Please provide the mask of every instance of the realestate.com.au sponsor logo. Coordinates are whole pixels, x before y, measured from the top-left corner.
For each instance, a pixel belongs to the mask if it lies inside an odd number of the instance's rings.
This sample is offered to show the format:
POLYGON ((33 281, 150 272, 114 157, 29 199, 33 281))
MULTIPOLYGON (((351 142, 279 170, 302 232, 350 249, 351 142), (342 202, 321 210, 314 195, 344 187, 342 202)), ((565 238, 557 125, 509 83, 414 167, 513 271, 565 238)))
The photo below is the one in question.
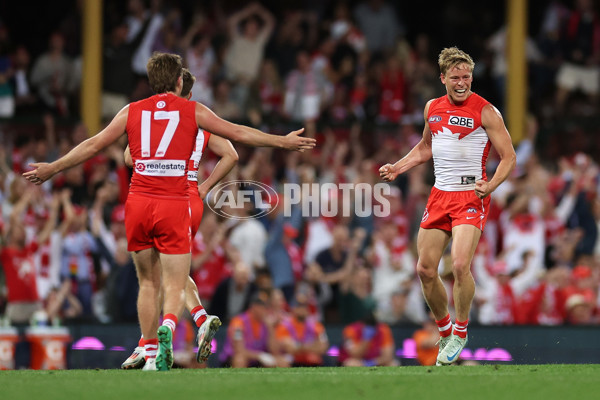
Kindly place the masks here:
POLYGON ((390 202, 386 196, 390 195, 390 186, 386 183, 379 183, 372 185, 364 183, 354 184, 341 183, 305 184, 285 183, 279 192, 270 186, 260 182, 247 180, 236 180, 222 183, 214 187, 209 193, 206 199, 209 208, 217 214, 226 218, 239 219, 259 218, 278 210, 286 217, 291 216, 293 211, 299 209, 303 217, 336 217, 340 216, 345 217, 355 216, 362 217, 386 217, 390 215, 390 202))

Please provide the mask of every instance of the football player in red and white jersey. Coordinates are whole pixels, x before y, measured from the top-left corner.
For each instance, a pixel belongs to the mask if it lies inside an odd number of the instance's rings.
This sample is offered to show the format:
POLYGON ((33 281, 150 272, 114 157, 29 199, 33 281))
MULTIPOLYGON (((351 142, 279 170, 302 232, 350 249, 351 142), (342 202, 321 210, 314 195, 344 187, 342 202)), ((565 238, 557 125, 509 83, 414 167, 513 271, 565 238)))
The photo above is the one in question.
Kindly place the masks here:
MULTIPOLYGON (((231 171, 238 159, 238 154, 229 140, 220 137, 200 129, 197 134, 195 148, 189 161, 187 178, 189 182, 189 192, 191 219, 191 237, 195 237, 202 219, 204 205, 203 200, 210 189, 231 171), (221 158, 207 179, 199 183, 197 178, 200 160, 207 147, 221 158)), ((198 346, 197 361, 201 363, 207 360, 210 355, 210 344, 221 323, 217 316, 207 314, 201 303, 197 286, 192 278, 188 277, 185 292, 185 307, 191 314, 198 328, 197 342, 198 346)), ((146 357, 145 348, 146 340, 142 337, 133 352, 121 366, 122 369, 135 369, 144 367, 146 357)), ((183 83, 181 97, 189 100, 192 95, 191 90, 196 79, 187 68, 183 68, 183 83)), ((133 166, 130 150, 128 145, 124 153, 125 164, 129 167, 133 166)), ((156 330, 158 327, 158 315, 156 321, 156 330)))
POLYGON ((173 361, 172 338, 178 317, 183 309, 185 288, 190 268, 191 235, 187 173, 187 163, 194 149, 198 126, 215 134, 252 146, 275 147, 300 151, 309 150, 315 146, 315 139, 301 137, 302 129, 292 132, 285 136, 270 135, 249 127, 231 123, 220 118, 204 105, 179 98, 182 86, 182 68, 181 56, 156 52, 148 61, 147 68, 150 85, 156 95, 125 106, 101 132, 81 143, 64 156, 51 163, 32 163, 33 170, 23 173, 24 178, 39 185, 60 172, 86 161, 127 133, 133 162, 135 166, 126 205, 126 227, 128 246, 136 265, 140 286, 138 301, 139 318, 143 336, 149 340, 158 337, 156 361, 147 365, 155 364, 157 370, 170 370, 173 361), (159 308, 158 298, 162 276, 164 324, 156 331, 152 331, 159 308))
POLYGON ((471 56, 455 47, 443 49, 439 56, 440 78, 446 89, 448 95, 428 101, 424 109, 425 125, 422 139, 407 155, 394 164, 386 164, 380 168, 380 176, 386 181, 391 181, 414 166, 424 163, 433 157, 435 180, 421 224, 417 240, 418 255, 417 272, 421 280, 424 296, 436 319, 441 337, 436 365, 446 365, 455 362, 466 344, 468 318, 475 290, 474 282, 470 269, 472 259, 487 218, 491 193, 506 179, 516 164, 516 155, 509 135, 500 112, 486 100, 471 91, 474 63, 471 56), (456 311, 456 322, 453 328, 448 311, 448 296, 437 271, 441 257, 451 238, 453 238, 451 249, 453 275, 455 279, 453 292, 456 311), (492 178, 488 180, 486 174, 486 161, 491 144, 500 156, 500 162, 492 178))

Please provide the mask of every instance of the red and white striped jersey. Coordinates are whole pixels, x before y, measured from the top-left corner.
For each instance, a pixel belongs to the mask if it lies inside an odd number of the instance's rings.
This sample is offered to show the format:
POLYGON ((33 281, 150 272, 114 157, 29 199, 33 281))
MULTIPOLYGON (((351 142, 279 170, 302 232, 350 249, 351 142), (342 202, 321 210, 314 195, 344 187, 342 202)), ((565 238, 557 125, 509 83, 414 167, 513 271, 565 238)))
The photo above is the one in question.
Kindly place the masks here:
MULTIPOLYGON (((187 177, 189 181, 197 182, 197 178, 199 163, 206 148, 208 144, 210 137, 211 133, 202 129, 199 129, 196 138, 196 143, 191 157, 188 163, 188 172, 187 177)), ((194 186, 194 189, 196 189, 195 185, 190 186, 190 187, 194 186)))
POLYGON ((473 92, 461 105, 455 105, 450 103, 447 96, 437 98, 430 103, 427 118, 432 137, 432 152, 434 164, 435 180, 435 187, 443 191, 459 191, 474 190, 476 180, 486 179, 486 162, 491 145, 487 133, 481 123, 481 114, 483 107, 490 103, 473 92))

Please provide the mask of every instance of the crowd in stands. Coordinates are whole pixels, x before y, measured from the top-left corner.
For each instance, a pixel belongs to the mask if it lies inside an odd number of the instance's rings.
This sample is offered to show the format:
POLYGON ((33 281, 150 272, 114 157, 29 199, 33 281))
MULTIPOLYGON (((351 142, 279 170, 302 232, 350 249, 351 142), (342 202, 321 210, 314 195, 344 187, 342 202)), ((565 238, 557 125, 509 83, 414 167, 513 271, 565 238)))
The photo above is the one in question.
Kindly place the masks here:
MULTIPOLYGON (((196 79, 192 99, 204 103, 225 119, 245 122, 269 132, 286 132, 290 126, 307 128, 305 134, 318 138, 317 150, 301 154, 236 146, 241 161, 226 180, 255 180, 280 190, 284 183, 379 183, 378 167, 403 157, 421 137, 425 102, 446 93, 438 78, 437 53, 448 44, 423 32, 408 32, 391 1, 378 0, 326 2, 328 9, 280 9, 276 15, 257 2, 226 10, 218 1, 181 9, 176 1, 130 0, 124 3, 106 1, 103 53, 102 115, 107 121, 127 103, 152 95, 145 76, 145 62, 153 51, 178 52, 196 79)), ((285 215, 281 208, 259 219, 223 219, 206 207, 200 230, 193 241, 192 276, 209 311, 229 323, 227 361, 232 365, 319 365, 328 342, 322 324, 344 324, 345 344, 341 359, 345 365, 393 365, 389 327, 398 324, 426 324, 430 321, 415 271, 415 237, 433 180, 432 166, 425 163, 392 183, 390 216, 340 217, 285 215), (379 348, 377 354, 365 343, 373 337, 379 348), (246 341, 261 347, 240 349, 246 341)), ((90 132, 78 120, 78 96, 82 82, 79 44, 63 22, 48 37, 47 50, 33 55, 0 20, 0 213, 1 249, 0 312, 14 323, 24 323, 42 309, 50 322, 136 322, 137 281, 124 236, 124 207, 131 172, 123 163, 123 141, 83 165, 66 171, 38 188, 28 184, 20 176, 32 161, 52 161, 86 138, 90 132)), ((590 0, 554 1, 547 4, 539 33, 526 41, 529 69, 529 115, 526 135, 517 145, 517 169, 493 195, 489 218, 472 266, 477 288, 471 322, 489 325, 533 324, 537 325, 600 324, 600 185, 598 124, 588 130, 584 122, 597 117, 600 82, 600 19, 596 3, 590 0)), ((505 112, 506 28, 501 26, 486 41, 465 49, 476 57, 474 89, 505 112)), ((452 288, 451 262, 445 257, 438 267, 448 290, 452 288)), ((218 159, 208 152, 203 159, 198 176, 207 176, 218 159)), ((492 151, 487 164, 489 177, 498 162, 492 151)), ((339 193, 331 193, 320 201, 333 201, 339 193)))

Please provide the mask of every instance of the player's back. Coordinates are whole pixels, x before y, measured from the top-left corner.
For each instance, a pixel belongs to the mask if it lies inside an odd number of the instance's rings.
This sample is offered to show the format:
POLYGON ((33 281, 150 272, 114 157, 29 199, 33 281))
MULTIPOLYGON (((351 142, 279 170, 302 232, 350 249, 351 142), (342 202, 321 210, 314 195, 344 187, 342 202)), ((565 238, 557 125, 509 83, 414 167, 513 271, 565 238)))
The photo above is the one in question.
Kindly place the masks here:
POLYGON ((195 104, 170 93, 153 96, 130 104, 127 125, 129 143, 134 169, 130 189, 131 193, 177 198, 187 197, 188 182, 187 177, 187 165, 196 144, 196 137, 198 130, 195 118, 195 104))

